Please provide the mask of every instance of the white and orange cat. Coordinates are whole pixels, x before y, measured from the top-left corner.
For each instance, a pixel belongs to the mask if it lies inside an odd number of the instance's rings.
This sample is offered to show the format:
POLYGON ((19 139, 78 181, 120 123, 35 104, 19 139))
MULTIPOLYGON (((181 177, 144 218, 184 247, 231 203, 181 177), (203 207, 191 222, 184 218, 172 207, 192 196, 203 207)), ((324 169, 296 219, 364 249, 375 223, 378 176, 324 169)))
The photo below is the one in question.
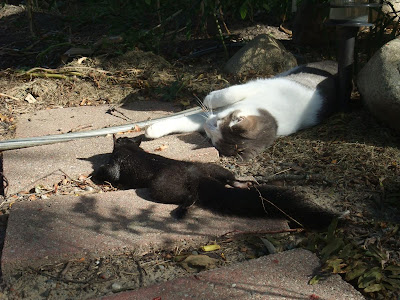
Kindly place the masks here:
POLYGON ((212 143, 222 155, 232 156, 238 155, 245 159, 251 159, 273 143, 277 136, 286 136, 305 128, 313 126, 319 123, 336 108, 336 90, 337 64, 331 60, 308 64, 297 67, 270 79, 259 79, 240 85, 236 85, 220 90, 214 91, 205 97, 203 104, 207 112, 165 120, 153 124, 146 129, 146 137, 154 139, 168 134, 199 131, 205 131, 212 143))

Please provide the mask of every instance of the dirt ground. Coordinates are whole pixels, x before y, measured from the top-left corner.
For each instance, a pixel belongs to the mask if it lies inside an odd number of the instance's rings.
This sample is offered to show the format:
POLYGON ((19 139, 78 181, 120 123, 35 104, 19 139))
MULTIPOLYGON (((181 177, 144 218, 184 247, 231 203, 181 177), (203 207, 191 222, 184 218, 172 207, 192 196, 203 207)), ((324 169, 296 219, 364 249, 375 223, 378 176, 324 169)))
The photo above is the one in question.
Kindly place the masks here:
MULTIPOLYGON (((385 283, 380 291, 363 291, 368 298, 385 299, 398 299, 400 286, 400 238, 399 234, 400 184, 400 139, 399 134, 378 123, 363 109, 359 95, 354 90, 351 103, 352 112, 336 114, 320 125, 287 137, 279 138, 274 145, 248 164, 234 158, 221 158, 219 163, 240 176, 251 176, 260 183, 301 187, 315 201, 339 211, 350 211, 347 225, 335 231, 335 240, 327 233, 298 232, 279 234, 266 234, 248 233, 227 235, 208 243, 220 245, 221 249, 206 253, 200 249, 202 245, 182 245, 176 248, 140 253, 129 252, 118 255, 86 260, 82 258, 54 265, 23 271, 2 288, 0 299, 85 299, 150 285, 204 269, 201 264, 191 268, 183 266, 181 262, 190 255, 205 254, 214 259, 213 268, 265 255, 271 251, 270 242, 279 251, 301 246, 316 252, 323 258, 325 271, 340 273, 357 288, 362 289, 371 285, 385 283), (366 271, 378 267, 379 271, 366 278, 354 275, 354 270, 361 267, 366 271), (340 243, 353 245, 345 251, 340 243)), ((183 109, 192 107, 210 91, 258 77, 273 74, 252 74, 236 77, 223 73, 222 68, 226 60, 216 41, 208 39, 183 40, 163 49, 159 55, 134 49, 117 56, 121 44, 113 43, 87 57, 79 48, 76 57, 69 58, 65 53, 72 48, 70 44, 61 46, 55 51, 48 51, 53 42, 49 37, 57 31, 46 27, 49 20, 55 27, 65 22, 54 15, 37 14, 39 27, 49 34, 39 39, 30 38, 23 7, 7 5, 0 9, 0 30, 7 34, 0 36, 0 135, 2 140, 12 138, 19 115, 36 110, 60 107, 110 104, 119 105, 132 101, 154 99, 173 102, 183 109), (171 47, 178 52, 171 56, 171 47), (37 64, 38 58, 42 58, 43 63, 37 64)), ((276 27, 259 23, 244 27, 232 26, 232 33, 237 41, 245 41, 261 33, 268 33, 279 39, 303 62, 325 59, 326 55, 317 49, 292 46, 290 37, 276 27)), ((101 28, 92 29, 83 28, 78 32, 70 32, 70 40, 94 46, 99 40, 106 39, 101 28)), ((8 208, 6 198, 1 207, 3 230, 6 226, 8 208)), ((66 181, 63 189, 72 191, 80 179, 66 181)))

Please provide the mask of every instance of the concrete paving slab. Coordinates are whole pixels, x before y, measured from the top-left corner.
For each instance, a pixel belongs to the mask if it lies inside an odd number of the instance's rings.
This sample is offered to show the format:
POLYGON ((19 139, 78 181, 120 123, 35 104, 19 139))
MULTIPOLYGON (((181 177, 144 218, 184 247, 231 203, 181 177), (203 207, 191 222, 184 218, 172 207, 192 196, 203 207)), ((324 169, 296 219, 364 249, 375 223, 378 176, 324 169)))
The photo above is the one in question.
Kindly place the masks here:
MULTIPOLYGON (((68 142, 9 151, 4 151, 3 162, 4 174, 9 183, 8 194, 12 194, 22 191, 26 191, 39 184, 51 186, 61 180, 65 174, 74 177, 82 174, 87 175, 93 171, 93 167, 97 167, 108 158, 103 154, 112 152, 112 136, 77 140, 68 142)), ((41 111, 32 114, 22 115, 18 120, 16 138, 20 138, 62 133, 79 130, 88 130, 120 125, 156 118, 166 115, 174 110, 173 106, 166 103, 145 101, 141 102, 135 102, 126 107, 120 107, 116 110, 123 113, 108 114, 109 106, 63 108, 41 111)), ((158 153, 170 158, 199 161, 215 161, 218 157, 218 152, 207 142, 203 136, 197 133, 165 137, 156 140, 143 142, 143 148, 151 153, 165 144, 164 150, 158 153)))
POLYGON ((134 291, 126 292, 100 298, 102 300, 125 300, 158 299, 166 300, 195 299, 213 300, 234 299, 267 299, 271 300, 286 299, 347 299, 366 299, 349 284, 342 280, 339 275, 334 275, 314 285, 308 285, 314 271, 319 265, 319 259, 309 251, 301 249, 296 249, 236 264, 231 266, 199 273, 193 276, 178 279, 134 291))
POLYGON ((113 192, 92 194, 79 196, 57 196, 42 200, 15 203, 12 207, 9 217, 4 248, 2 255, 2 264, 3 278, 7 278, 22 268, 31 266, 35 267, 69 259, 124 252, 124 250, 147 251, 152 248, 158 248, 169 249, 178 243, 182 246, 182 241, 188 244, 194 241, 199 242, 222 235, 233 230, 251 231, 264 230, 280 230, 289 228, 284 220, 249 219, 218 216, 195 207, 186 220, 180 221, 175 220, 169 213, 177 206, 154 203, 149 200, 145 190, 129 190, 113 192))

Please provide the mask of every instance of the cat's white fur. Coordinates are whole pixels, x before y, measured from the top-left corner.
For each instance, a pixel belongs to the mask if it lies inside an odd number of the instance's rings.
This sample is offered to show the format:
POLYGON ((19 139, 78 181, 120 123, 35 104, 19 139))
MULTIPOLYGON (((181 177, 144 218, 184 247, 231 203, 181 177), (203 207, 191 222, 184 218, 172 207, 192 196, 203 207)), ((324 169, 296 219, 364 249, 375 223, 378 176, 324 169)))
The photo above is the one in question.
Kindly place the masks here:
POLYGON ((205 131, 211 139, 213 143, 221 137, 218 129, 218 120, 228 115, 235 110, 241 111, 238 116, 259 115, 259 109, 267 110, 275 119, 277 123, 277 135, 289 135, 301 129, 318 124, 317 116, 318 112, 321 108, 323 100, 318 91, 309 88, 294 81, 278 77, 269 79, 259 79, 240 85, 236 85, 220 90, 214 91, 207 95, 203 103, 209 110, 208 116, 203 113, 180 118, 167 120, 156 123, 148 127, 146 131, 146 136, 150 138, 157 138, 168 134, 198 131, 205 131))

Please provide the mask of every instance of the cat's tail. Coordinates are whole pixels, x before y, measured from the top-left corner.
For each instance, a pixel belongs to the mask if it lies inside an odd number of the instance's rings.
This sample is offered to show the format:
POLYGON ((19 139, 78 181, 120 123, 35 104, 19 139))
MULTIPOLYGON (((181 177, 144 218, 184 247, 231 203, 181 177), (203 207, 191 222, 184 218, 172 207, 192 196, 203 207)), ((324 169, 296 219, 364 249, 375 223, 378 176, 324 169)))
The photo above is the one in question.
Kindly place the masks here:
POLYGON ((252 187, 248 189, 230 188, 224 186, 217 181, 209 181, 200 183, 199 206, 210 210, 217 213, 228 215, 235 215, 247 217, 286 218, 293 226, 318 229, 324 229, 331 223, 334 218, 341 217, 341 213, 336 213, 315 203, 307 194, 294 188, 286 187, 280 187, 269 185, 263 185, 252 187))

